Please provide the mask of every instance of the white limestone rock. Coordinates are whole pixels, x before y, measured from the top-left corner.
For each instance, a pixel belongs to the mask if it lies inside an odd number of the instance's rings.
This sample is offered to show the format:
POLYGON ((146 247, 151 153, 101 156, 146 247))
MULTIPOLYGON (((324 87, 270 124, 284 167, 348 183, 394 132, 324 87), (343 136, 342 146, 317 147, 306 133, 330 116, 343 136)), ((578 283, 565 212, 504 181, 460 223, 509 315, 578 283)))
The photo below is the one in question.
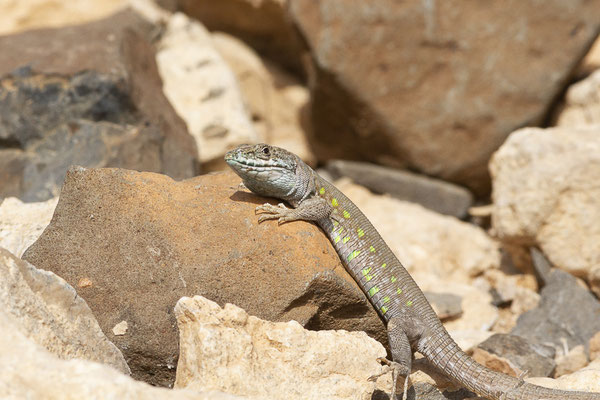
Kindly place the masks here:
MULTIPOLYGON (((102 331, 87 304, 66 281, 51 272, 39 269, 13 255, 5 249, 0 248, 0 313, 13 320, 13 324, 19 332, 51 353, 62 359, 78 358, 107 364, 120 371, 129 374, 129 369, 121 353, 113 343, 108 340, 102 331)), ((13 353, 13 357, 18 357, 18 353, 13 353)))
POLYGON ((82 359, 64 360, 49 352, 26 336, 19 321, 8 313, 0 309, 0 398, 8 400, 31 399, 64 400, 98 399, 143 400, 163 399, 168 400, 231 400, 240 399, 239 397, 218 393, 200 393, 184 390, 172 390, 154 387, 142 382, 138 382, 109 366, 82 359))
POLYGON ((58 201, 58 197, 53 198, 43 202, 27 203, 22 202, 17 198, 11 197, 3 200, 0 205, 0 246, 6 249, 20 258, 27 248, 36 241, 51 220, 53 213, 58 201))
POLYGON ((525 246, 538 245, 553 265, 574 275, 587 279, 595 290, 600 293, 600 275, 600 198, 600 127, 587 127, 571 128, 561 127, 548 129, 528 128, 515 131, 494 155, 490 163, 490 170, 493 181, 493 202, 492 223, 495 234, 502 241, 525 246))
POLYGON ((600 71, 599 69, 586 78, 570 86, 566 93, 564 102, 556 119, 556 125, 565 127, 569 127, 596 125, 600 124, 600 71))
POLYGON ((306 137, 305 127, 309 122, 306 113, 310 97, 308 88, 302 84, 298 79, 267 60, 262 59, 255 51, 239 39, 226 33, 214 32, 212 36, 215 47, 231 68, 236 76, 247 108, 252 115, 252 122, 262 141, 277 146, 285 148, 296 154, 307 163, 314 165, 316 160, 309 147, 306 137))
POLYGON ((201 23, 192 20, 182 13, 175 13, 167 20, 165 32, 157 47, 156 61, 163 81, 165 94, 177 112, 186 122, 190 133, 195 139, 198 145, 200 161, 204 163, 219 161, 227 150, 239 144, 256 142, 258 137, 247 114, 233 73, 214 47, 210 34, 201 23))
POLYGON ((181 298, 174 309, 180 333, 180 352, 175 387, 199 390, 214 390, 251 397, 275 399, 370 399, 376 384, 367 380, 369 376, 379 373, 382 368, 375 358, 387 356, 383 346, 362 332, 332 331, 308 331, 295 321, 274 323, 250 316, 243 310, 228 303, 222 308, 215 303, 200 296, 181 298))
POLYGON ((597 360, 589 364, 588 366, 568 375, 564 375, 556 379, 540 377, 530 378, 526 378, 525 380, 530 383, 551 388, 565 390, 575 390, 589 392, 600 392, 600 359, 597 360))

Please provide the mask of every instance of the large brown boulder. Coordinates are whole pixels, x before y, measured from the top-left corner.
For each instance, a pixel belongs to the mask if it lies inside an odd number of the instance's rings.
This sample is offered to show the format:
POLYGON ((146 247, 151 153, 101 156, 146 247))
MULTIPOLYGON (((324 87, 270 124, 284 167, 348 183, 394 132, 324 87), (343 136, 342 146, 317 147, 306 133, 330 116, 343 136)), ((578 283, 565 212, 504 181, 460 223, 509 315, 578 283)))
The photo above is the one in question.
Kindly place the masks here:
POLYGON ((290 0, 290 15, 311 49, 311 77, 313 133, 311 139, 319 159, 345 158, 362 159, 394 166, 407 166, 423 172, 467 185, 481 194, 489 190, 487 163, 491 155, 512 131, 521 126, 541 123, 550 105, 566 84, 570 73, 592 44, 600 26, 600 0, 577 2, 566 0, 540 3, 534 0, 459 1, 372 0, 367 7, 362 0, 322 0, 316 6, 313 0, 290 0))
POLYGON ((66 171, 71 163, 92 167, 110 166, 161 172, 178 179, 191 177, 198 172, 196 146, 183 121, 177 115, 164 95, 154 59, 155 53, 151 40, 157 28, 132 11, 124 11, 105 19, 83 25, 52 29, 44 29, 0 37, 0 182, 0 197, 15 196, 28 201, 46 200, 58 193, 66 171))
POLYGON ((158 385, 173 384, 178 352, 176 323, 173 308, 182 296, 201 295, 220 304, 231 303, 243 308, 250 314, 272 321, 287 321, 294 319, 309 329, 332 329, 363 330, 385 343, 386 336, 383 324, 358 287, 344 269, 335 251, 321 231, 313 223, 297 222, 278 226, 275 222, 259 224, 253 208, 267 200, 238 189, 239 178, 232 173, 208 175, 177 182, 164 175, 116 169, 88 169, 73 167, 68 173, 53 219, 40 238, 26 251, 23 258, 41 268, 53 271, 71 284, 88 303, 104 332, 122 351, 135 377, 158 385), (112 329, 119 323, 120 331, 112 329))

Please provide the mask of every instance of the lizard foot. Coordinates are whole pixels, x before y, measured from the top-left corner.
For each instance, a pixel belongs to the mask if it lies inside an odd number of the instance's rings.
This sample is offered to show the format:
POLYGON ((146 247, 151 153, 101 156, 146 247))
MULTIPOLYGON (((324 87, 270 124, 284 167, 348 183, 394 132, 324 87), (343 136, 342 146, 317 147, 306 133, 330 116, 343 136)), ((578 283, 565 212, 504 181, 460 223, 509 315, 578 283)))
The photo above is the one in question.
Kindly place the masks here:
POLYGON ((410 372, 406 367, 399 363, 389 360, 385 358, 378 358, 377 361, 385 365, 381 373, 368 377, 368 381, 376 381, 380 377, 392 371, 392 379, 393 383, 391 397, 390 395, 390 400, 396 400, 396 392, 397 380, 399 376, 405 377, 404 385, 403 390, 403 395, 402 399, 407 400, 407 395, 409 383, 409 376, 410 372))
POLYGON ((278 219, 279 224, 286 222, 293 221, 297 219, 294 215, 294 210, 287 208, 282 202, 276 206, 266 203, 262 205, 255 208, 255 213, 261 213, 258 219, 258 222, 261 223, 267 220, 278 219))

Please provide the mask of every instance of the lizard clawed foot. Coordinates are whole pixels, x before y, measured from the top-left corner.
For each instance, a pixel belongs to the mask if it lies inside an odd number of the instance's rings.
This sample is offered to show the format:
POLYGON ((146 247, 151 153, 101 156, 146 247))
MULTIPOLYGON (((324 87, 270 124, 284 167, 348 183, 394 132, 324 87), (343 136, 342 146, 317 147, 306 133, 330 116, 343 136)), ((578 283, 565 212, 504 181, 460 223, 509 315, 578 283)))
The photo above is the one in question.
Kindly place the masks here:
POLYGON ((389 400, 396 400, 396 385, 398 377, 401 376, 405 377, 402 400, 407 400, 407 395, 409 383, 409 376, 410 372, 406 367, 399 363, 389 360, 385 358, 377 358, 377 361, 383 364, 383 368, 381 373, 368 377, 368 381, 376 381, 380 377, 392 371, 392 379, 393 383, 391 395, 389 400))
POLYGON ((285 222, 292 221, 296 219, 293 215, 293 209, 288 209, 282 202, 276 206, 268 203, 263 204, 263 205, 256 207, 255 212, 257 214, 261 213, 258 219, 258 222, 261 223, 267 220, 278 219, 278 223, 280 224, 285 222))

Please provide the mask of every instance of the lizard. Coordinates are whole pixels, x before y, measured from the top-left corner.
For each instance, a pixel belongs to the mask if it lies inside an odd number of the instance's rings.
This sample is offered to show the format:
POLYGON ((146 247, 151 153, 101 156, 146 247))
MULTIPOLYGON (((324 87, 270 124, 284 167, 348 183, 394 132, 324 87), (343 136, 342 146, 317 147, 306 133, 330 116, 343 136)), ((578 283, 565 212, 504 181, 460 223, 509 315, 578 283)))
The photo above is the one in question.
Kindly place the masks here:
POLYGON ((478 363, 466 354, 450 336, 416 283, 364 214, 338 189, 319 175, 296 155, 284 149, 262 143, 254 145, 242 145, 226 153, 225 161, 242 180, 245 187, 257 195, 276 198, 286 202, 293 208, 289 208, 283 203, 276 205, 266 203, 256 208, 259 223, 273 219, 278 220, 279 224, 299 220, 314 222, 325 232, 346 268, 385 323, 393 361, 379 360, 387 365, 382 374, 369 378, 373 380, 384 373, 392 372, 393 385, 391 398, 395 399, 397 380, 404 376, 403 399, 407 400, 407 393, 414 352, 417 351, 445 375, 475 393, 491 400, 543 400, 547 399, 578 400, 600 400, 600 393, 581 392, 550 389, 525 382, 522 378, 517 378, 494 371, 478 363))

